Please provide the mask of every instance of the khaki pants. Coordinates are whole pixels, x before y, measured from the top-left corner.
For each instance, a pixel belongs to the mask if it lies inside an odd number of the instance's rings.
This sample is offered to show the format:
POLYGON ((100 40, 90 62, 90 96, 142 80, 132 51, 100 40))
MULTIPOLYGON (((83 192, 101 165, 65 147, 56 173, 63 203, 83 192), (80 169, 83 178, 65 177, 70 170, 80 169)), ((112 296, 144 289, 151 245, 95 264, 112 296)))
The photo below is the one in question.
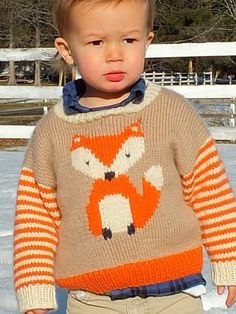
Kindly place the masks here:
POLYGON ((137 297, 120 300, 111 301, 110 297, 98 295, 86 292, 82 296, 76 296, 69 293, 68 299, 67 310, 66 314, 156 314, 160 313, 165 314, 202 314, 203 310, 201 298, 196 298, 185 293, 181 293, 169 296, 153 297, 143 298, 137 297))

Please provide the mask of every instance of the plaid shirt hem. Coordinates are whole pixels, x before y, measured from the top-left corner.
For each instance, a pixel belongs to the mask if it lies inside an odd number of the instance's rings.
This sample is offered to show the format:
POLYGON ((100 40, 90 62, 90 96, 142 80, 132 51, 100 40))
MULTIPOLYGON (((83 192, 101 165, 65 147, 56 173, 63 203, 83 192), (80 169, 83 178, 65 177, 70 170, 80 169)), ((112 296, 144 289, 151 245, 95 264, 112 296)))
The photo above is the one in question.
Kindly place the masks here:
POLYGON ((166 296, 182 292, 184 290, 200 285, 206 285, 206 282, 201 273, 196 273, 198 274, 190 275, 185 277, 170 281, 144 286, 114 290, 110 292, 106 293, 106 295, 110 296, 112 300, 124 299, 126 298, 138 296, 144 298, 151 296, 166 296))

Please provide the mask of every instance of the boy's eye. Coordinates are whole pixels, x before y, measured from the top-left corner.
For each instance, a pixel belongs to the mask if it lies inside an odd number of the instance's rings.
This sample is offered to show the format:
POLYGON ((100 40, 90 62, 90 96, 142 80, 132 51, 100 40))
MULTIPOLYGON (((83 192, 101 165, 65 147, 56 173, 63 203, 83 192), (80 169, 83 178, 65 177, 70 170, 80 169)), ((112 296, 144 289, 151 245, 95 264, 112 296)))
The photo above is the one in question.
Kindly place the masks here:
POLYGON ((101 40, 93 40, 95 41, 91 41, 90 44, 91 45, 95 46, 99 46, 103 44, 103 41, 101 40))
POLYGON ((133 38, 126 38, 125 37, 124 42, 130 44, 135 42, 137 40, 133 38))

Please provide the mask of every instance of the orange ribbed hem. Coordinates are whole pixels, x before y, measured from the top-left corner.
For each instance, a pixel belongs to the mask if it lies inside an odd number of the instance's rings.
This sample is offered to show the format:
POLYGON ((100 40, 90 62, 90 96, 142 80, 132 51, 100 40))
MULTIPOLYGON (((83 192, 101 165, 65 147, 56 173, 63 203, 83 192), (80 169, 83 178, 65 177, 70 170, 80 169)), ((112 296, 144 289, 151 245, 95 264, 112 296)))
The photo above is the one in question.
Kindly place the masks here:
POLYGON ((130 287, 134 287, 152 284, 177 279, 192 274, 201 272, 203 263, 202 246, 194 249, 180 253, 156 259, 142 261, 134 263, 131 263, 115 267, 91 272, 67 278, 60 278, 55 281, 59 286, 71 290, 82 290, 89 291, 94 293, 101 294, 112 290, 130 287))

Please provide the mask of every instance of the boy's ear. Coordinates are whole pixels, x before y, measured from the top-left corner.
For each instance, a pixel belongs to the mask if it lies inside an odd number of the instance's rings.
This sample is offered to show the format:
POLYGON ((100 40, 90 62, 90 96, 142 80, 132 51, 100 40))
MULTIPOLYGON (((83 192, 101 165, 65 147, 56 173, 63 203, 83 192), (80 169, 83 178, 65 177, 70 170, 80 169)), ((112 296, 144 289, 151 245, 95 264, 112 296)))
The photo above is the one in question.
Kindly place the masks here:
POLYGON ((74 63, 69 46, 66 40, 61 37, 59 37, 55 39, 54 44, 56 48, 61 56, 65 61, 66 63, 70 65, 74 64, 74 63))
POLYGON ((146 48, 148 48, 148 47, 151 43, 154 38, 154 33, 153 32, 149 32, 147 36, 147 41, 146 48))

